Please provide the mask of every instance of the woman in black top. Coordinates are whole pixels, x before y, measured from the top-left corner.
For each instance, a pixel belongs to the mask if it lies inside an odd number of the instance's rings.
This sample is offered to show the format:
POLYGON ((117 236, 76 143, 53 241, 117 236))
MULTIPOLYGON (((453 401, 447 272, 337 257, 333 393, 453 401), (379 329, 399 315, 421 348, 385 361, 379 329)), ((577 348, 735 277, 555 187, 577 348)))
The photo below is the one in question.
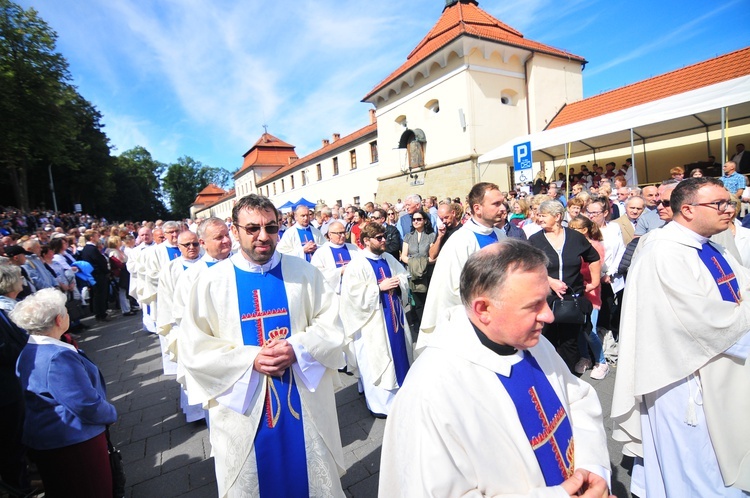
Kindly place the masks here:
MULTIPOLYGON (((547 270, 551 291, 548 301, 552 303, 555 299, 568 298, 579 295, 598 286, 601 272, 601 261, 597 252, 582 234, 561 225, 565 209, 559 201, 544 201, 538 209, 537 223, 544 229, 528 238, 531 244, 545 252, 550 260, 547 270), (593 282, 586 285, 580 269, 583 261, 589 263, 593 282)), ((552 322, 544 327, 543 334, 555 347, 572 372, 579 357, 577 346, 578 335, 582 332, 583 325, 552 322)))

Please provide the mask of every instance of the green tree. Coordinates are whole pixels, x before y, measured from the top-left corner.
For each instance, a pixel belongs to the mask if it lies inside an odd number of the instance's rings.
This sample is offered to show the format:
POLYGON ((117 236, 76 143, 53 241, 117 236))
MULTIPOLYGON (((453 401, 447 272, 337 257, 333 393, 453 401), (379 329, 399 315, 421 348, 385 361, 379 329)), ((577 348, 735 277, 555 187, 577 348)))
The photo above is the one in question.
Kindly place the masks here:
POLYGON ((146 148, 137 146, 116 157, 116 165, 113 176, 113 181, 117 190, 116 202, 110 206, 110 216, 114 219, 123 220, 127 219, 140 220, 144 219, 151 220, 166 217, 168 212, 161 199, 160 178, 166 169, 166 165, 154 159, 146 148))
POLYGON ((29 177, 45 174, 48 163, 44 160, 64 155, 65 144, 76 135, 75 118, 65 111, 66 106, 73 98, 75 91, 68 82, 70 78, 67 63, 63 56, 55 51, 56 33, 39 17, 34 9, 26 10, 8 0, 0 0, 0 163, 7 172, 11 189, 16 198, 16 206, 29 210, 29 177))
POLYGON ((162 181, 162 189, 169 200, 171 212, 175 218, 189 217, 189 209, 198 193, 211 183, 224 187, 228 184, 232 174, 223 169, 206 166, 188 156, 184 156, 178 159, 176 163, 170 165, 162 181))

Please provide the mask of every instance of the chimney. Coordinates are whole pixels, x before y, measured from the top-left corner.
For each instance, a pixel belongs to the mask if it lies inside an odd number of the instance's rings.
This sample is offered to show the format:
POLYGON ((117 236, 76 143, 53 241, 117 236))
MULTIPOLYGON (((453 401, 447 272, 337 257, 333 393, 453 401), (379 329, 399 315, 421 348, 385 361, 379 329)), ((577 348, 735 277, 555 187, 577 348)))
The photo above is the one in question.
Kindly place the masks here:
POLYGON ((290 164, 290 165, 294 162, 298 160, 298 157, 296 156, 289 156, 288 159, 288 164, 290 164))
POLYGON ((332 142, 335 142, 340 139, 340 133, 334 133, 333 136, 332 142))
POLYGON ((370 120, 370 124, 372 124, 376 123, 376 113, 375 109, 370 109, 369 112, 370 120))
POLYGON ((330 143, 328 139, 322 139, 322 147, 325 147, 329 145, 330 143))

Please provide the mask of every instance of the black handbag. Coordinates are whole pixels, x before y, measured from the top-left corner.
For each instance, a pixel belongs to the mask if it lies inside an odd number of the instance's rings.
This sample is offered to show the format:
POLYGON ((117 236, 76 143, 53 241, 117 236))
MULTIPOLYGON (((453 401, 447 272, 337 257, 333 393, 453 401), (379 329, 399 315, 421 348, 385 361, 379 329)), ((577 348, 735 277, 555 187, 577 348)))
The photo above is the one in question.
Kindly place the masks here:
POLYGON ((126 478, 123 465, 121 452, 112 444, 110 437, 109 429, 107 427, 106 431, 106 435, 112 479, 113 489, 113 498, 123 498, 125 494, 125 488, 126 478))
POLYGON ((73 293, 68 290, 66 303, 65 305, 69 315, 71 322, 82 319, 85 314, 81 307, 81 301, 73 298, 73 293))
POLYGON ((583 325, 586 321, 586 316, 591 314, 592 305, 586 298, 577 295, 567 296, 561 298, 555 298, 552 303, 551 307, 555 318, 554 323, 576 324, 583 325))

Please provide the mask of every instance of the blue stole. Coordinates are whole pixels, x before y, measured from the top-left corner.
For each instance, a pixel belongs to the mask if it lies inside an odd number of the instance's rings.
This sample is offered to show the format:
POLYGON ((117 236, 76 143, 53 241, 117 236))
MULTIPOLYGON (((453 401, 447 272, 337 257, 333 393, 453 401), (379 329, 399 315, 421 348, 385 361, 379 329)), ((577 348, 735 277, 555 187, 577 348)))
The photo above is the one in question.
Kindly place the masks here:
POLYGON ((169 260, 171 261, 175 259, 180 256, 180 251, 178 247, 174 247, 166 246, 166 247, 168 254, 169 260))
POLYGON ((217 261, 206 261, 206 264, 208 268, 209 268, 218 263, 218 259, 217 261))
POLYGON ((523 351, 523 360, 512 366, 509 378, 498 374, 498 377, 513 401, 521 424, 537 459, 547 486, 557 486, 572 475, 574 470, 574 450, 572 429, 567 413, 538 363, 528 351, 523 351))
MULTIPOLYGON (((314 236, 313 238, 312 232, 309 226, 305 228, 297 228, 298 233, 302 247, 309 241, 314 241, 314 236)), ((305 257, 307 262, 311 262, 312 253, 305 253, 305 257)))
MULTIPOLYGON (((404 318, 404 314, 400 299, 400 289, 396 288, 388 291, 380 291, 380 299, 384 315, 384 321, 386 326, 390 348, 395 370, 398 384, 401 386, 410 367, 406 347, 404 335, 405 331, 403 324, 404 318)), ((382 258, 377 260, 366 258, 373 268, 378 284, 385 278, 391 278, 391 272, 387 262, 382 258)))
POLYGON ((349 251, 346 245, 344 245, 340 248, 331 247, 332 254, 335 262, 336 268, 340 268, 345 265, 349 263, 351 259, 349 251))
POLYGON ((730 302, 740 303, 741 297, 739 286, 734 272, 720 252, 707 241, 698 252, 700 258, 711 274, 717 285, 723 300, 730 302))
POLYGON ((498 237, 494 230, 486 235, 474 232, 475 236, 480 247, 480 249, 485 247, 493 243, 498 242, 498 237))
MULTIPOLYGON (((304 432, 300 397, 291 367, 280 377, 263 376, 267 386, 262 417, 254 440, 260 493, 261 497, 305 497, 309 495, 304 432)), ((252 273, 234 267, 236 279, 242 337, 245 345, 262 346, 273 338, 284 339, 291 336, 287 297, 280 263, 268 273, 252 273)))

